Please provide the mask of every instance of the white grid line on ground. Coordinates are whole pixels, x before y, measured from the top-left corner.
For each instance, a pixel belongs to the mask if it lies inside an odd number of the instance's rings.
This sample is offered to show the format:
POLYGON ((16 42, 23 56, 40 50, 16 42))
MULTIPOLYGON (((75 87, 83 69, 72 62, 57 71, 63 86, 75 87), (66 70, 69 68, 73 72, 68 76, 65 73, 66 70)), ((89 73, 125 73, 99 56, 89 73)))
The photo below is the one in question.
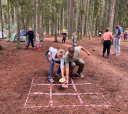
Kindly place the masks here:
MULTIPOLYGON (((66 107, 91 107, 96 108, 97 107, 108 108, 112 106, 110 105, 62 105, 58 106, 52 106, 53 107, 55 108, 56 107, 61 107, 59 108, 66 107)), ((51 107, 51 106, 31 106, 27 107, 24 108, 47 108, 51 107)))
MULTIPOLYGON (((52 95, 77 95, 77 93, 52 93, 52 95)), ((29 93, 31 94, 38 95, 42 95, 40 94, 45 95, 49 95, 50 93, 37 92, 33 92, 35 93, 29 93)), ((79 93, 79 95, 98 95, 100 93, 79 93)))
MULTIPOLYGON (((75 85, 91 85, 91 83, 76 83, 75 85)), ((50 86, 51 84, 39 84, 34 83, 33 85, 46 85, 50 86)), ((64 85, 62 84, 52 84, 53 85, 64 85)), ((73 85, 74 84, 67 84, 69 85, 73 85)))
MULTIPOLYGON (((81 79, 82 78, 82 79, 86 77, 72 77, 73 78, 77 78, 81 79)), ((47 77, 34 77, 37 78, 49 78, 47 77)), ((52 77, 55 78, 60 78, 58 77, 52 77)))
POLYGON ((71 81, 73 85, 74 89, 77 94, 79 100, 82 105, 83 105, 83 102, 81 98, 80 97, 79 93, 78 93, 74 82, 72 78, 71 77, 71 81))
POLYGON ((50 86, 50 102, 51 108, 53 106, 52 95, 52 83, 50 86))
MULTIPOLYGON (((74 82, 72 78, 71 79, 72 83, 71 86, 72 84, 74 88, 76 92, 76 93, 52 93, 52 85, 57 85, 55 84, 47 84, 50 85, 50 93, 36 92, 32 93, 30 93, 32 88, 32 84, 33 86, 34 84, 33 85, 34 77, 32 80, 30 89, 25 103, 24 108, 39 108, 48 107, 46 108, 51 107, 83 107, 81 106, 90 107, 95 107, 93 108, 100 107, 107 108, 112 106, 110 102, 109 103, 108 99, 106 99, 104 95, 101 93, 100 93, 99 89, 98 91, 97 89, 98 93, 78 93, 74 82), (65 105, 57 106, 53 106, 52 95, 61 95, 59 94, 64 95, 75 95, 75 94, 79 97, 78 98, 80 101, 82 105, 65 105), (26 107, 28 99, 30 94, 45 94, 49 95, 50 94, 50 102, 51 106, 32 106, 26 107), (83 105, 82 99, 81 99, 79 95, 82 95, 83 94, 87 95, 86 94, 92 95, 97 94, 95 95, 100 95, 111 105, 83 105)), ((88 84, 92 84, 96 87, 94 83, 85 83, 88 84)), ((79 77, 74 77, 77 78, 81 78, 79 77)), ((92 81, 89 79, 88 77, 89 81, 92 81)), ((77 84, 79 84, 78 82, 77 84)))
POLYGON ((24 107, 26 107, 27 102, 30 94, 33 83, 34 79, 33 77, 31 84, 30 89, 28 93, 28 94, 24 107))

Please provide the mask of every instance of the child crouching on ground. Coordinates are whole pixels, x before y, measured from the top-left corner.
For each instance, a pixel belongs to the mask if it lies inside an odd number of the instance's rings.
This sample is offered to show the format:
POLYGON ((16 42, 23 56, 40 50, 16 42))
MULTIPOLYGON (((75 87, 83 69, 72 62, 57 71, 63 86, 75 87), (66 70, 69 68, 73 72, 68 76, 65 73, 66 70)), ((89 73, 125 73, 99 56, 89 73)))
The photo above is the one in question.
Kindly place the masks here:
POLYGON ((36 45, 38 51, 39 49, 39 42, 40 44, 39 34, 36 34, 36 45))

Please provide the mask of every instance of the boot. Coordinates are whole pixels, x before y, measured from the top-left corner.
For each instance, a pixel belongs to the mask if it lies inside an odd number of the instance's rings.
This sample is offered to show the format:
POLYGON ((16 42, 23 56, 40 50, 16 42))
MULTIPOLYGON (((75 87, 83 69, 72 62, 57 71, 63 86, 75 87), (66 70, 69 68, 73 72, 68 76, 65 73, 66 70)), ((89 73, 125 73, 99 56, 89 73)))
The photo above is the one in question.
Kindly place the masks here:
POLYGON ((110 58, 109 54, 107 54, 107 57, 110 58))
POLYGON ((103 56, 104 58, 104 54, 103 52, 103 56))

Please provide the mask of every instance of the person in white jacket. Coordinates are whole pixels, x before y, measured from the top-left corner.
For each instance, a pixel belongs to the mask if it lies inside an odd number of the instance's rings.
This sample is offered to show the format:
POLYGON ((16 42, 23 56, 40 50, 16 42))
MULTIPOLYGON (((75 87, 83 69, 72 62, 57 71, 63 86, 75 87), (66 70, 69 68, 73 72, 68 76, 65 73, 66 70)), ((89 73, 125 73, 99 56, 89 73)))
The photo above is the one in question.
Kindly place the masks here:
POLYGON ((53 76, 52 77, 53 73, 54 63, 55 62, 59 64, 61 65, 59 66, 57 71, 56 74, 57 77, 61 78, 61 76, 59 75, 61 72, 62 78, 65 78, 64 73, 64 55, 65 51, 62 49, 56 49, 52 47, 50 47, 46 54, 46 57, 50 64, 49 71, 49 76, 48 76, 50 83, 54 83, 53 76))

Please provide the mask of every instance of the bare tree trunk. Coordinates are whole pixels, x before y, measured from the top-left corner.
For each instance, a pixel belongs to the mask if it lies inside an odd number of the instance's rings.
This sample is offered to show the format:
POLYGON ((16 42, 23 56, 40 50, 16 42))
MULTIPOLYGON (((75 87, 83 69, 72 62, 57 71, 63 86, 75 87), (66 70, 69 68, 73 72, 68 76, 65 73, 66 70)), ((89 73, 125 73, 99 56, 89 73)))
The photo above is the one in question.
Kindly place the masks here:
POLYGON ((55 40, 53 41, 58 42, 57 39, 57 20, 56 18, 55 29, 55 40))
POLYGON ((54 32, 54 27, 53 29, 54 25, 54 15, 52 13, 52 18, 51 31, 51 36, 53 36, 54 32))
POLYGON ((16 15, 15 6, 14 9, 14 18, 13 22, 15 23, 13 23, 15 26, 16 20, 16 15))
MULTIPOLYGON (((86 14, 84 19, 85 20, 84 23, 84 35, 85 37, 86 30, 86 14)), ((86 13, 86 4, 87 0, 85 0, 84 3, 84 7, 85 15, 86 13)))
POLYGON ((12 29, 12 14, 10 14, 10 26, 12 29))
POLYGON ((40 24, 39 31, 40 31, 39 34, 40 40, 42 40, 42 33, 43 35, 42 30, 42 13, 41 12, 40 17, 39 26, 40 24))
POLYGON ((94 28, 93 30, 94 26, 94 17, 93 19, 94 15, 94 8, 95 0, 91 3, 93 4, 92 7, 93 5, 92 14, 91 27, 91 32, 93 38, 93 32, 94 28))
POLYGON ((115 7, 115 0, 111 0, 110 2, 110 6, 109 19, 109 25, 108 25, 110 29, 111 33, 113 31, 113 27, 114 17, 114 13, 115 9, 114 11, 115 7))
POLYGON ((60 27, 60 34, 63 28, 63 9, 61 9, 61 14, 60 27))
MULTIPOLYGON (((36 38, 37 30, 37 0, 34 0, 34 32, 36 38)), ((34 44, 36 43, 36 39, 35 37, 34 44)))
MULTIPOLYGON (((24 20, 25 19, 21 18, 21 28, 23 31, 24 27, 24 20)), ((21 7, 21 12, 23 12, 23 4, 21 7)))
POLYGON ((2 9, 2 5, 1 0, 0 1, 0 10, 1 22, 1 26, 2 34, 2 38, 4 38, 3 33, 3 20, 2 9))
POLYGON ((89 13, 88 15, 89 11, 89 4, 90 0, 87 0, 87 9, 86 13, 87 11, 86 16, 86 40, 88 36, 88 17, 89 13))
POLYGON ((19 23, 19 2, 20 1, 16 0, 16 9, 17 21, 17 47, 19 50, 20 46, 20 36, 19 23))
POLYGON ((10 27, 10 21, 9 8, 9 1, 11 0, 8 0, 7 3, 8 15, 8 38, 12 37, 11 36, 10 27))
POLYGON ((99 20, 98 24, 99 28, 97 29, 101 30, 101 13, 102 9, 101 11, 102 4, 102 0, 100 0, 99 9, 99 20))
POLYGON ((2 12, 2 18, 3 24, 3 28, 4 30, 5 22, 5 18, 3 10, 2 12))

